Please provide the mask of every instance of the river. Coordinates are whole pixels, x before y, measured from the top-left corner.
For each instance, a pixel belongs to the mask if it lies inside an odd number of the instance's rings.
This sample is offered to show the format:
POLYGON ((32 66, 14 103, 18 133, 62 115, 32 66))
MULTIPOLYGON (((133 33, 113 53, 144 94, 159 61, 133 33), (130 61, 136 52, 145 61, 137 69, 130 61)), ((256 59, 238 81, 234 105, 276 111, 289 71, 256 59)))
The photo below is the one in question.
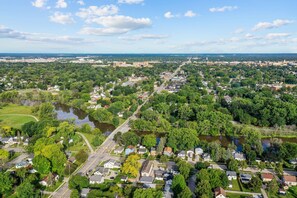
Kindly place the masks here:
POLYGON ((113 125, 104 123, 100 123, 100 122, 95 120, 85 112, 79 109, 62 104, 58 103, 56 103, 54 104, 55 108, 55 111, 57 115, 57 119, 60 120, 73 120, 75 125, 80 126, 84 124, 88 124, 93 128, 97 128, 101 130, 102 132, 103 133, 107 135, 112 132, 115 128, 113 125))

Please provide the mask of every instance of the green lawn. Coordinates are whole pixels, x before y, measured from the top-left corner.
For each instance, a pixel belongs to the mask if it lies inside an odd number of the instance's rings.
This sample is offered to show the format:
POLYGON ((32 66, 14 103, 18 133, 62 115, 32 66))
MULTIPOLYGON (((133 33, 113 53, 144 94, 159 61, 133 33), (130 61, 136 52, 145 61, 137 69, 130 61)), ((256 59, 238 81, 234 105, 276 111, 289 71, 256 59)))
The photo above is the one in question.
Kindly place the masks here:
POLYGON ((21 128, 22 125, 28 122, 32 121, 36 121, 36 117, 35 119, 33 115, 32 116, 31 107, 25 106, 21 106, 13 104, 10 104, 0 109, 0 126, 9 126, 15 128, 21 128))
POLYGON ((232 180, 232 185, 233 187, 232 188, 228 188, 228 190, 239 191, 240 191, 240 187, 237 178, 236 180, 232 180))
POLYGON ((32 114, 31 109, 31 107, 27 106, 21 106, 14 104, 10 104, 0 109, 0 115, 5 114, 32 114))
POLYGON ((86 133, 82 133, 87 139, 88 141, 91 145, 93 149, 95 148, 92 144, 92 142, 95 137, 95 135, 94 134, 86 133))
POLYGON ((240 194, 228 193, 227 192, 227 197, 230 198, 246 198, 250 196, 248 195, 240 194))
POLYGON ((0 115, 0 126, 11 126, 11 127, 20 129, 22 126, 24 124, 31 121, 36 121, 33 117, 24 115, 12 115, 6 114, 8 115, 0 115))

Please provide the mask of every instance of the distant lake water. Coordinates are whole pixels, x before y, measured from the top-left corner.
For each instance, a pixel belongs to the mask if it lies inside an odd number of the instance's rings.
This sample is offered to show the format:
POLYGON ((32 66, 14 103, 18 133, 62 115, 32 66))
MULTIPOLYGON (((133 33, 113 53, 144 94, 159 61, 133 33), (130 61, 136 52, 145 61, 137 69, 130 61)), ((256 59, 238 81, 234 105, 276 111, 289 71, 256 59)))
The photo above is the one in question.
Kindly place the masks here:
POLYGON ((78 126, 80 126, 84 124, 88 124, 93 128, 97 128, 101 130, 105 135, 109 135, 115 128, 113 125, 104 123, 100 123, 100 122, 94 119, 85 112, 79 109, 62 104, 58 103, 56 103, 54 104, 55 108, 55 111, 57 115, 57 119, 60 120, 74 120, 74 124, 78 126))

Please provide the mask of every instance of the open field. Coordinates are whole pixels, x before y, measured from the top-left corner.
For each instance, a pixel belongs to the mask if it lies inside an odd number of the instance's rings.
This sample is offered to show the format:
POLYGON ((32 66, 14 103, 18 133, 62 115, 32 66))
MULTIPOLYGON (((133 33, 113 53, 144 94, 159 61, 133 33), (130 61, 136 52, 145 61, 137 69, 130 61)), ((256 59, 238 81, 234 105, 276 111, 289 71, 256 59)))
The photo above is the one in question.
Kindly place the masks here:
POLYGON ((28 122, 33 121, 38 121, 38 118, 32 115, 31 108, 32 107, 13 105, 15 104, 10 104, 0 109, 0 126, 10 126, 16 128, 21 128, 22 125, 28 122))

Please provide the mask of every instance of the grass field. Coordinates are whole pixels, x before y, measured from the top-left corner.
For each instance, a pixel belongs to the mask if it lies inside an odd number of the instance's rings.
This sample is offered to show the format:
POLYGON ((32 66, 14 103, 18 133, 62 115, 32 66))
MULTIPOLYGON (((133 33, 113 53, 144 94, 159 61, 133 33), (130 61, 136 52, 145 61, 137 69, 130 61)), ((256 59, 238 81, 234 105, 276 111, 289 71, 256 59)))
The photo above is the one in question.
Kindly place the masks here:
POLYGON ((246 198, 250 196, 248 195, 243 195, 245 194, 240 195, 242 194, 227 193, 227 197, 230 198, 246 198))
POLYGON ((31 107, 25 106, 19 106, 14 104, 10 104, 0 109, 0 126, 10 126, 14 128, 21 128, 22 125, 28 122, 33 121, 37 121, 38 119, 34 116, 33 116, 31 111, 31 107))

